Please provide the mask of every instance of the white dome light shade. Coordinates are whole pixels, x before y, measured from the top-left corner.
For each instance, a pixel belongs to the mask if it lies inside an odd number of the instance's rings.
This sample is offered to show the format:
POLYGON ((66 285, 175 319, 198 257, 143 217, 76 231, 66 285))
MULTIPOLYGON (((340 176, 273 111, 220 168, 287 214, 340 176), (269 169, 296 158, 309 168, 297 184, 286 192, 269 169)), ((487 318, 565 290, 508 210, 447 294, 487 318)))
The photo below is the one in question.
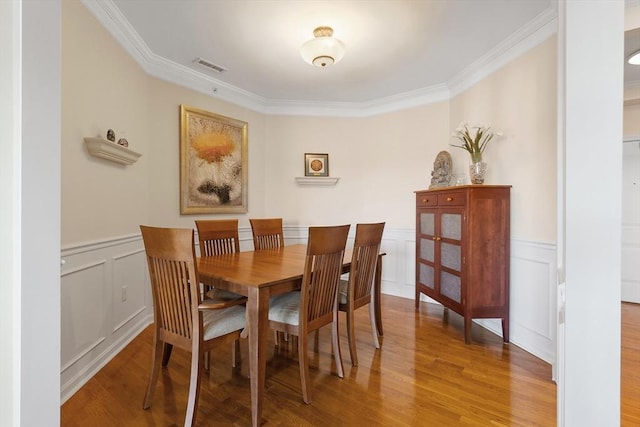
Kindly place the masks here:
POLYGON ((632 54, 628 59, 628 63, 632 65, 640 65, 640 50, 632 54))
POLYGON ((343 42, 332 37, 334 31, 329 27, 319 27, 314 30, 315 38, 308 41, 301 46, 301 54, 304 60, 310 64, 320 67, 325 67, 336 63, 340 61, 344 55, 345 51, 345 46, 343 42))

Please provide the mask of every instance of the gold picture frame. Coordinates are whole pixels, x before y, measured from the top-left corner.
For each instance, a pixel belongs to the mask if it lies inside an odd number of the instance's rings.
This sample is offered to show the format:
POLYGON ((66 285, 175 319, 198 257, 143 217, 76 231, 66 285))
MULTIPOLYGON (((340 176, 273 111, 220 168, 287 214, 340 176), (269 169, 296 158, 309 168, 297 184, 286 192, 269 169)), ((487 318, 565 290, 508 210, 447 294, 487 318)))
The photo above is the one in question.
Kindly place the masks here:
POLYGON ((248 123, 184 105, 180 105, 180 214, 231 213, 247 213, 248 153, 248 123))
POLYGON ((305 153, 305 176, 328 177, 329 175, 329 171, 328 154, 312 153, 305 153))

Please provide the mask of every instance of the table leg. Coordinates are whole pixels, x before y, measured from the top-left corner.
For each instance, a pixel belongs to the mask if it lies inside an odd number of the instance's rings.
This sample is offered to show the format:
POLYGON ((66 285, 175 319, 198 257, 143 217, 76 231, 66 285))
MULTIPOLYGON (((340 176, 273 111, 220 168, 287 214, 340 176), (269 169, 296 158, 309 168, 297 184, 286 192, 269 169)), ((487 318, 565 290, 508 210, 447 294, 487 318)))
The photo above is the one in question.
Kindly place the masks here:
POLYGON ((266 365, 266 347, 268 328, 268 316, 269 294, 268 289, 250 288, 248 294, 248 301, 246 306, 247 314, 247 327, 249 334, 248 339, 249 353, 251 394, 252 426, 256 427, 260 425, 265 381, 266 365))
POLYGON ((377 330, 379 336, 383 336, 383 332, 381 312, 381 280, 382 262, 382 258, 385 254, 379 254, 377 259, 375 275, 374 283, 375 289, 375 302, 374 300, 376 322, 377 330))

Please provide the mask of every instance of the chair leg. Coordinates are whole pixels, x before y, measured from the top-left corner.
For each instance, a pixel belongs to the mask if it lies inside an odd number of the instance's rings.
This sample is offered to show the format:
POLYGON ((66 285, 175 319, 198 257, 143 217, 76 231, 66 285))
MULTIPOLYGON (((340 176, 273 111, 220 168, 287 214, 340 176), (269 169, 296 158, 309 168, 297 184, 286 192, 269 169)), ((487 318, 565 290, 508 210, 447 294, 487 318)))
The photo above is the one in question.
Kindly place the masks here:
POLYGON ((164 346, 162 362, 162 366, 165 367, 168 365, 172 353, 173 345, 171 344, 165 343, 164 346))
MULTIPOLYGON (((143 409, 148 409, 151 405, 152 399, 157 381, 161 365, 163 342, 156 336, 154 339, 154 346, 152 352, 152 364, 151 371, 143 403, 143 409)), ((165 344, 165 352, 167 347, 167 344, 165 344)))
POLYGON ((344 370, 341 355, 339 336, 338 321, 338 309, 334 309, 332 327, 332 339, 334 354, 335 361, 337 370, 337 373, 340 378, 344 378, 344 370))
POLYGON ((199 351, 199 347, 192 350, 189 392, 184 425, 187 426, 194 426, 195 424, 200 388, 200 380, 203 369, 202 361, 204 355, 199 351))
POLYGON ((377 349, 379 349, 380 345, 378 335, 378 327, 376 319, 376 310, 374 304, 369 304, 369 312, 371 325, 374 344, 377 349))
POLYGON ((240 344, 239 340, 235 340, 232 346, 232 367, 235 368, 240 364, 240 344))
POLYGON ((309 374, 307 343, 308 341, 306 333, 303 333, 298 336, 298 353, 301 384, 302 393, 303 397, 303 401, 307 404, 311 403, 310 379, 309 374))
POLYGON ((358 367, 358 362, 356 346, 354 318, 354 310, 350 307, 346 310, 347 328, 347 332, 349 344, 349 348, 352 366, 358 367))

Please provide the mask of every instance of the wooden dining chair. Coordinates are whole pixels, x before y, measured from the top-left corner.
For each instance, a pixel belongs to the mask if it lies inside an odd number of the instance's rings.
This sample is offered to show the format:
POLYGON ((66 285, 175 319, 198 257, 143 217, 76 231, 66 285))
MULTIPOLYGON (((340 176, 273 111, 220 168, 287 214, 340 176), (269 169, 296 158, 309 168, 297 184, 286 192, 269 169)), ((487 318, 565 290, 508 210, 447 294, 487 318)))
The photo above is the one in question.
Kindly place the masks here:
POLYGON ((269 249, 278 248, 284 246, 282 218, 265 218, 261 219, 249 219, 252 229, 254 248, 256 250, 269 249))
POLYGON ((328 324, 332 323, 332 341, 338 377, 342 378, 344 374, 340 351, 337 317, 338 318, 337 295, 349 225, 327 227, 310 227, 301 290, 272 297, 270 301, 269 320, 271 328, 298 337, 298 355, 303 401, 308 404, 311 400, 308 354, 307 350, 308 334, 328 324))
MULTIPOLYGON (((282 218, 262 218, 258 219, 249 219, 251 225, 254 245, 254 250, 275 249, 284 246, 283 228, 282 223, 282 218)), ((277 343, 281 339, 288 340, 287 334, 281 334, 277 331, 274 330, 274 339, 277 343)))
POLYGON ((356 346, 354 319, 354 310, 369 304, 369 315, 375 348, 380 348, 376 318, 373 288, 376 267, 385 223, 375 223, 373 224, 357 224, 354 246, 352 254, 351 266, 348 280, 341 280, 339 287, 339 310, 346 313, 349 347, 352 365, 358 366, 356 346))
MULTIPOLYGON (((196 227, 198 231, 198 237, 201 256, 209 256, 220 255, 239 252, 238 219, 226 219, 224 220, 199 220, 195 221, 196 227)), ((209 281, 203 284, 203 289, 204 295, 208 302, 217 303, 226 303, 230 305, 237 305, 241 299, 243 303, 247 301, 247 297, 225 290, 216 288, 214 283, 209 281)))
POLYGON ((241 305, 214 304, 202 302, 195 255, 194 234, 193 229, 177 229, 140 226, 145 248, 151 284, 154 312, 154 340, 151 371, 142 407, 147 410, 151 404, 161 365, 167 367, 173 346, 191 352, 191 370, 188 400, 185 418, 185 427, 194 425, 196 417, 204 355, 216 345, 239 340, 241 331, 245 325, 245 307, 241 305))

